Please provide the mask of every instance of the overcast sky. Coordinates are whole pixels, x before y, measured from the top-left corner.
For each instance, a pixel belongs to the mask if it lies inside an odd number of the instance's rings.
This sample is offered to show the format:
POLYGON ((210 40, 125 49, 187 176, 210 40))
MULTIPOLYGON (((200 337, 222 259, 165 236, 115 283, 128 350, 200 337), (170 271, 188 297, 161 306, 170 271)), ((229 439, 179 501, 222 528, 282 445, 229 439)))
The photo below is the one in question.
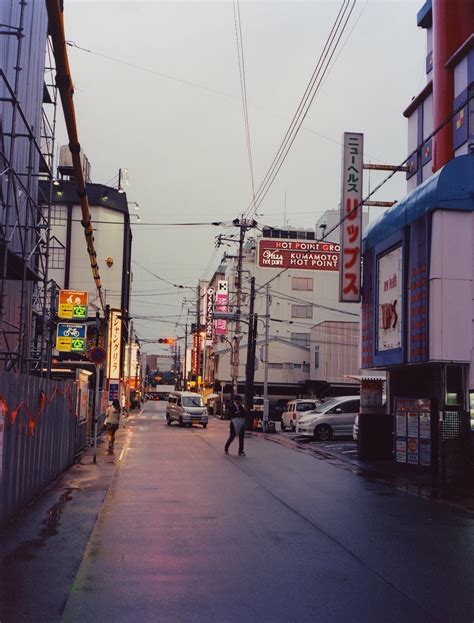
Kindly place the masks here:
MULTIPOLYGON (((252 195, 242 105, 232 2, 170 2, 127 0, 65 0, 66 38, 95 53, 68 47, 75 88, 75 98, 81 144, 91 163, 93 182, 107 183, 121 167, 129 170, 128 200, 139 203, 142 223, 192 222, 232 220, 247 209, 252 195), (108 60, 102 54, 124 62, 108 60)), ((260 209, 259 224, 283 225, 286 192, 286 218, 293 227, 313 227, 324 210, 338 208, 340 189, 341 136, 344 131, 359 131, 365 134, 365 161, 399 164, 406 156, 406 121, 401 113, 424 84, 425 32, 416 27, 416 16, 422 1, 358 0, 344 37, 337 60, 318 94, 277 178, 260 209)), ((257 187, 275 154, 306 87, 341 4, 340 0, 303 2, 240 2, 240 9, 255 182, 257 187)), ((143 267, 174 283, 195 286, 198 279, 211 276, 225 248, 214 250, 215 236, 228 230, 215 227, 164 227, 138 224, 133 226, 133 314, 161 316, 163 322, 136 321, 138 335, 151 339, 175 334, 172 322, 181 314, 183 293, 150 275, 143 267)), ((401 199, 407 191, 403 173, 379 192, 379 200, 401 199)), ((371 188, 383 178, 372 173, 371 188)), ((160 352, 153 345, 147 352, 160 352)))

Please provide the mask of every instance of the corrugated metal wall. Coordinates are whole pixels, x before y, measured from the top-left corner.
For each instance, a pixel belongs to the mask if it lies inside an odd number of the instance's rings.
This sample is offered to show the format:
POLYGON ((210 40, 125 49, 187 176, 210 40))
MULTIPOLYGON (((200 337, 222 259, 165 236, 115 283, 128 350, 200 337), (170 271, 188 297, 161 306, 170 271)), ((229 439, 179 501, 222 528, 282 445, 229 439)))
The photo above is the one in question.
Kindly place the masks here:
POLYGON ((50 483, 74 462, 77 445, 85 442, 84 433, 85 425, 79 426, 76 416, 76 385, 72 382, 55 382, 31 376, 0 372, 0 525, 4 525, 9 519, 31 501, 50 483))
MULTIPOLYGON (((36 141, 40 142, 45 60, 48 20, 44 1, 36 0, 25 3, 18 0, 0 0, 0 22, 4 32, 20 27, 21 13, 23 3, 23 36, 21 40, 15 35, 0 35, 0 66, 14 90, 15 78, 18 72, 18 99, 29 125, 35 133, 36 141), (20 70, 16 72, 18 46, 21 45, 20 70)), ((21 174, 26 174, 30 156, 30 141, 25 138, 17 138, 15 142, 15 151, 11 168, 21 174)), ((0 102, 0 138, 3 142, 7 156, 10 154, 10 137, 1 135, 1 130, 6 133, 11 132, 14 111, 10 102, 0 102)), ((39 168, 39 154, 35 152, 32 158, 33 163, 30 194, 36 202, 38 180, 37 175, 39 168)), ((7 179, 4 175, 1 179, 6 202, 13 204, 13 197, 5 194, 7 190, 7 179)), ((19 237, 14 235, 9 250, 20 252, 19 237)), ((0 79, 0 97, 10 97, 4 80, 0 79)), ((17 123, 17 132, 25 134, 25 126, 21 118, 17 123)), ((0 203, 0 221, 5 224, 7 217, 6 212, 0 203)), ((13 225, 17 214, 11 209, 8 218, 8 224, 13 225)), ((26 200, 26 196, 17 196, 21 206, 26 200)), ((22 217, 25 218, 27 212, 24 208, 22 217)), ((33 244, 33 236, 29 244, 33 244)))

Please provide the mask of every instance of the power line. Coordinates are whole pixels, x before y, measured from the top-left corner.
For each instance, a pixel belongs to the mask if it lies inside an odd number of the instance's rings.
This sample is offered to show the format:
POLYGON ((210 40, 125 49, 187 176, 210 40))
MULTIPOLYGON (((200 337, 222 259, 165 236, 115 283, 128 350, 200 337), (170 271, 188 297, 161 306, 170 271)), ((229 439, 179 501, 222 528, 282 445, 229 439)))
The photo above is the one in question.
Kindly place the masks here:
POLYGON ((254 175, 249 122, 247 96, 246 79, 244 53, 239 0, 234 0, 233 3, 234 23, 235 27, 237 53, 239 69, 241 93, 243 109, 248 159, 251 179, 251 185, 253 201, 255 204, 255 190, 254 175))
POLYGON ((151 69, 147 67, 136 64, 89 49, 80 46, 73 41, 69 40, 65 43, 71 47, 98 57, 142 71, 173 81, 195 88, 199 89, 231 99, 235 99, 235 97, 229 94, 207 87, 203 85, 175 77, 171 75, 151 69))
MULTIPOLYGON (((349 218, 356 212, 363 207, 368 200, 388 181, 417 153, 419 146, 411 153, 380 183, 356 206, 350 211, 345 213, 345 214, 332 228, 325 232, 321 239, 324 240, 332 233, 336 230, 349 218)), ((442 129, 472 100, 474 100, 474 95, 470 95, 467 99, 454 110, 452 114, 448 115, 444 121, 436 128, 432 131, 430 135, 424 138, 422 145, 426 144, 430 140, 442 129)))
POLYGON ((323 79, 344 32, 357 0, 352 0, 352 5, 349 9, 350 0, 343 0, 338 13, 302 98, 277 152, 256 194, 257 205, 253 201, 247 209, 246 215, 253 215, 266 196, 290 150, 293 143, 317 93, 323 79))

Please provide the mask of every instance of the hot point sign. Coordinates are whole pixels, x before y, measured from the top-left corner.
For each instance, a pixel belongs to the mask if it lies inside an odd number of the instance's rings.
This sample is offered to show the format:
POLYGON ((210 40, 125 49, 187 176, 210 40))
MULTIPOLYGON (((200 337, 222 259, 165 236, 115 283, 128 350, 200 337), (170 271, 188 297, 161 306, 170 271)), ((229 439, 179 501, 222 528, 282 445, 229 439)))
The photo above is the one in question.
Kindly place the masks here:
POLYGON ((328 242, 288 240, 262 239, 259 242, 259 266, 266 268, 291 268, 315 270, 335 271, 339 271, 339 257, 340 245, 328 242))

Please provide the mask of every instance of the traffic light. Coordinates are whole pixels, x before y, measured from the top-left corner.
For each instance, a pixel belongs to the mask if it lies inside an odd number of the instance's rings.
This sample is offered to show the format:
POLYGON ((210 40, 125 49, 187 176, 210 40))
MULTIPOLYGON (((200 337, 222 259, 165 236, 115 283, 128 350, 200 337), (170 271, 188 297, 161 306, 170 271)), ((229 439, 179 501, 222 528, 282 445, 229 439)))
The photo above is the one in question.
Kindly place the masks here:
POLYGON ((172 345, 173 343, 173 339, 171 338, 159 338, 158 342, 161 343, 165 344, 169 344, 172 345))

